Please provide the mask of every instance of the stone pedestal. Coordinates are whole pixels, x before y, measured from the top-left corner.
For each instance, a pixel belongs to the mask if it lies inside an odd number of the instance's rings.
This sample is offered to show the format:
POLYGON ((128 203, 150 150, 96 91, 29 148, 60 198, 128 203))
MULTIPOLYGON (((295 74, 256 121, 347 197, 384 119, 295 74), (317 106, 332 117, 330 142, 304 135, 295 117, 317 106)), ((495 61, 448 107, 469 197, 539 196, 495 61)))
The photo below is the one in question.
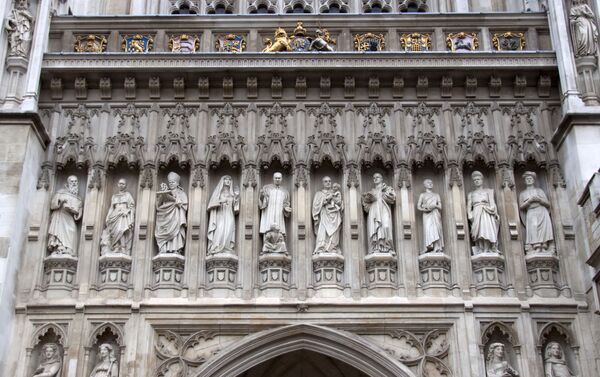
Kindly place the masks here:
POLYGON ((61 290, 70 291, 74 288, 78 262, 78 258, 67 254, 55 254, 47 257, 44 261, 44 278, 45 288, 49 290, 61 290))
POLYGON ((279 290, 283 289, 288 290, 290 283, 291 262, 291 258, 289 255, 281 253, 266 253, 259 256, 259 269, 260 289, 263 290, 274 289, 279 290))
POLYGON ((596 81, 594 73, 597 68, 597 60, 596 56, 584 56, 576 59, 576 65, 581 87, 582 99, 587 106, 595 106, 600 105, 600 103, 595 81, 596 81))
POLYGON ((366 256, 365 260, 367 275, 367 285, 371 294, 377 296, 389 296, 394 295, 397 288, 397 262, 396 257, 388 253, 374 253, 366 256))
POLYGON ((5 102, 3 107, 7 109, 17 108, 21 100, 22 92, 21 94, 22 83, 22 78, 26 73, 29 62, 27 58, 19 56, 9 56, 6 61, 6 68, 9 73, 7 81, 7 88, 5 102))
POLYGON ((209 255, 206 259, 207 283, 209 289, 218 289, 235 290, 238 267, 239 261, 237 256, 227 253, 209 255))
POLYGON ((158 254, 153 258, 152 263, 154 275, 154 281, 153 279, 154 288, 161 288, 182 289, 182 280, 185 263, 185 257, 179 254, 158 254))
POLYGON ((451 283, 450 276, 451 260, 449 256, 444 253, 438 252, 424 253, 418 257, 421 285, 424 290, 440 288, 445 290, 450 288, 451 283))
POLYGON ((540 252, 536 253, 530 253, 525 256, 526 266, 529 279, 529 283, 535 294, 544 297, 557 297, 559 294, 559 281, 558 277, 559 263, 558 257, 553 253, 547 253, 540 252))
POLYGON ((484 294, 489 293, 493 295, 501 295, 504 289, 505 282, 504 278, 505 262, 505 258, 499 253, 493 252, 475 254, 471 258, 473 273, 473 280, 476 289, 484 294))
POLYGON ((334 253, 321 253, 312 256, 313 269, 313 278, 315 289, 319 297, 332 297, 339 296, 343 291, 343 286, 342 282, 343 278, 344 262, 344 258, 342 255, 334 253))
POLYGON ((128 255, 119 253, 110 253, 100 256, 99 260, 100 282, 100 289, 113 288, 122 290, 126 290, 130 287, 128 281, 131 271, 132 258, 128 255))

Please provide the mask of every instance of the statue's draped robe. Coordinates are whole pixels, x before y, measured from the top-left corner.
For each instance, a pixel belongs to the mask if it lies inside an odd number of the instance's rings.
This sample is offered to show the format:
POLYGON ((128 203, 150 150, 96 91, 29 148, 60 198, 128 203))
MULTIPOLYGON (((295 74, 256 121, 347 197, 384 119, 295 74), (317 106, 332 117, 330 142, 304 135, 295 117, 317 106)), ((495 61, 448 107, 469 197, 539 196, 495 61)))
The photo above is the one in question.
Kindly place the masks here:
POLYGON ((285 213, 284 209, 290 207, 290 198, 287 190, 280 186, 278 187, 272 184, 264 186, 261 192, 260 209, 262 210, 262 214, 260 222, 260 233, 262 234, 267 233, 273 224, 276 224, 279 228, 282 234, 286 235, 285 220, 285 213))
POLYGON ((423 229, 424 245, 426 250, 437 241, 440 249, 444 247, 443 236, 443 229, 440 209, 435 208, 441 201, 439 194, 431 192, 425 192, 420 195, 419 200, 423 208, 434 208, 430 212, 423 212, 423 229))
POLYGON ((335 194, 329 190, 321 190, 316 193, 313 202, 312 215, 315 222, 316 244, 314 253, 326 252, 333 253, 339 253, 339 238, 340 228, 342 221, 342 217, 343 203, 340 196, 335 194))
POLYGON ((367 219, 367 230, 369 242, 369 253, 390 253, 395 254, 393 242, 393 238, 392 213, 390 205, 394 203, 396 198, 395 193, 392 188, 383 183, 372 189, 369 193, 374 197, 374 201, 370 203, 363 201, 363 207, 368 214, 367 219))
POLYGON ((51 204, 51 218, 48 233, 49 234, 48 247, 53 253, 75 255, 75 251, 77 232, 77 226, 75 221, 80 219, 82 212, 83 203, 81 198, 65 189, 61 189, 52 197, 51 204))
POLYGON ((159 249, 159 253, 181 253, 185 245, 187 217, 188 198, 184 191, 179 188, 175 188, 170 194, 159 194, 157 198, 155 237, 159 249), (175 203, 178 198, 181 204, 175 203))
POLYGON ((545 361, 545 377, 572 377, 573 375, 567 365, 564 359, 550 358, 545 361))
POLYGON ((472 213, 471 233, 471 237, 473 241, 484 239, 496 245, 499 227, 497 210, 494 198, 494 194, 492 189, 479 189, 469 193, 472 208, 470 209, 472 213))
POLYGON ((207 235, 208 241, 208 254, 225 253, 233 253, 235 244, 235 214, 239 209, 239 201, 230 186, 227 190, 223 190, 224 185, 221 181, 213 193, 209 202, 208 208, 209 214, 209 219, 207 235))
MULTIPOLYGON (((548 209, 538 202, 530 202, 526 210, 525 221, 526 232, 525 243, 528 244, 534 244, 545 243, 554 239, 551 219, 548 209)), ((540 198, 545 202, 548 202, 547 197, 542 189, 538 188, 530 188, 523 191, 519 196, 520 206, 528 199, 536 196, 540 198)))
POLYGON ((570 22, 574 47, 574 52, 576 57, 593 56, 597 54, 598 32, 594 15, 592 11, 587 4, 582 4, 584 5, 573 6, 570 12, 570 22))
POLYGON ((102 242, 106 242, 106 246, 110 249, 106 251, 130 254, 133 237, 133 226, 135 219, 135 203, 132 195, 128 192, 113 194, 111 201, 111 206, 106 218, 106 226, 102 242))
POLYGON ((95 366, 89 377, 118 377, 118 366, 116 362, 117 361, 103 360, 95 366))

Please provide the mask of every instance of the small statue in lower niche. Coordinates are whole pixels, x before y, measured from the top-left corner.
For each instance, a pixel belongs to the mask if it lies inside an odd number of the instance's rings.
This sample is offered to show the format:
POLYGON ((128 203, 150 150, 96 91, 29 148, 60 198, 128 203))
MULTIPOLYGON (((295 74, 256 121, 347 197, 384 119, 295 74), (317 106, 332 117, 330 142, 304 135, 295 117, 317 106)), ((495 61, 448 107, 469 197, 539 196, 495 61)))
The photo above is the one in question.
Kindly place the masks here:
POLYGON ((545 348, 544 363, 545 377, 576 377, 570 370, 567 365, 561 345, 557 342, 549 342, 545 348))
POLYGON ((287 255, 287 248, 285 242, 285 235, 281 231, 280 227, 276 224, 272 224, 269 230, 265 233, 264 238, 262 253, 268 254, 271 253, 279 254, 283 254, 287 255))
POLYGON ((56 377, 59 375, 62 365, 61 355, 60 354, 58 345, 54 343, 48 343, 43 345, 40 353, 41 361, 39 365, 36 369, 32 377, 56 377))
POLYGON ((518 377, 519 373, 510 365, 506 359, 505 354, 505 348, 504 344, 497 342, 490 345, 488 353, 486 360, 487 361, 486 365, 487 377, 518 377))
POLYGON ((114 350, 112 345, 108 344, 102 344, 99 348, 99 362, 95 366, 90 375, 90 377, 118 377, 119 373, 117 360, 114 354, 114 350))

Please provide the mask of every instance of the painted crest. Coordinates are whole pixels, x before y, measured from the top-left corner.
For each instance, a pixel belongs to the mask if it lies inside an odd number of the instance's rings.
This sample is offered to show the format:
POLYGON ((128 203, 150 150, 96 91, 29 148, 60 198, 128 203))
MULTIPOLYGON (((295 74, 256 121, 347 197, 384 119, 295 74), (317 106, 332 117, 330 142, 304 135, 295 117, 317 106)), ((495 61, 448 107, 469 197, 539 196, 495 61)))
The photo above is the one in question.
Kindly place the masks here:
POLYGON ((143 35, 138 34, 131 36, 124 36, 122 43, 122 47, 123 51, 131 53, 145 53, 151 51, 153 47, 153 39, 147 35, 143 35))
POLYGON ((101 35, 94 35, 90 34, 88 35, 81 35, 76 37, 74 48, 75 52, 81 52, 100 53, 106 51, 107 44, 107 40, 105 36, 101 35))
POLYGON ((245 51, 246 46, 246 42, 244 37, 240 35, 232 34, 227 34, 218 37, 215 42, 215 46, 218 52, 231 52, 236 53, 245 51))
POLYGON ((199 50, 200 45, 200 41, 198 37, 194 35, 184 34, 179 35, 172 35, 169 41, 168 45, 171 52, 182 53, 193 53, 199 50))

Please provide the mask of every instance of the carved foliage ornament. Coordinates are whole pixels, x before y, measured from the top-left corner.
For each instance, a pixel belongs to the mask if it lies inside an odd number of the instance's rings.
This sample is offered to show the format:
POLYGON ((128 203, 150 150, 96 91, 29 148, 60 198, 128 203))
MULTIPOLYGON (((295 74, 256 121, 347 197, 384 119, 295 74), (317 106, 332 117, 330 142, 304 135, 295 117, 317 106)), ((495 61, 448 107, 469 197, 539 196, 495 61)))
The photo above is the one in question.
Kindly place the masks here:
POLYGON ((80 35, 76 36, 74 47, 74 51, 78 52, 101 53, 106 51, 107 45, 107 38, 103 35, 99 35, 90 34, 86 35, 80 35))
POLYGON ((189 371, 202 364, 213 355, 219 351, 218 343, 214 341, 216 333, 211 331, 199 331, 187 337, 183 337, 173 332, 166 330, 159 330, 156 334, 154 345, 157 357, 162 362, 158 367, 154 375, 156 377, 179 376, 187 376, 189 371))
POLYGON ((445 376, 449 377, 453 376, 452 371, 446 363, 448 356, 450 346, 447 337, 446 331, 437 329, 420 336, 404 330, 395 330, 390 333, 390 340, 386 344, 386 350, 390 355, 408 366, 417 366, 420 376, 445 376))

